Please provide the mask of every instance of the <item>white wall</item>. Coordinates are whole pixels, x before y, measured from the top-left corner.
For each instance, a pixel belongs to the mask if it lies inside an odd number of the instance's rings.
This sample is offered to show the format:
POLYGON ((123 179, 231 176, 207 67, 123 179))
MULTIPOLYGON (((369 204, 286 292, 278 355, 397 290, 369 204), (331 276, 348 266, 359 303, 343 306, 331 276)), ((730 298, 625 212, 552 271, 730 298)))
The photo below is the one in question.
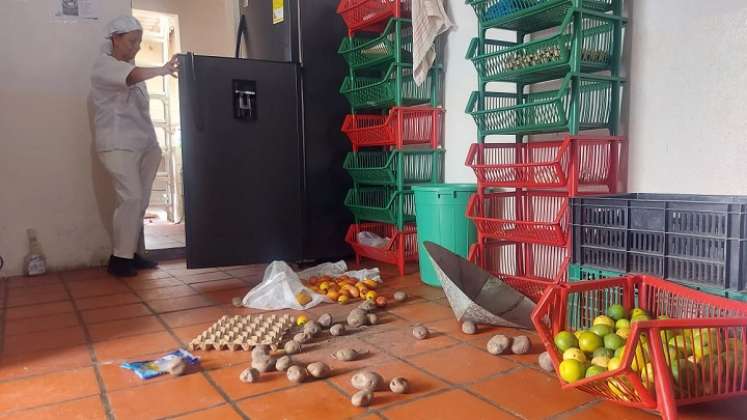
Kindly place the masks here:
POLYGON ((82 23, 63 23, 52 20, 49 1, 3 0, 0 15, 1 55, 0 74, 0 254, 5 260, 6 266, 0 275, 11 275, 21 273, 22 258, 27 251, 26 228, 35 227, 51 267, 62 268, 100 264, 109 254, 109 236, 105 227, 113 201, 110 181, 92 153, 92 141, 87 104, 90 70, 103 38, 103 27, 113 16, 130 13, 130 0, 102 0, 101 20, 82 23))

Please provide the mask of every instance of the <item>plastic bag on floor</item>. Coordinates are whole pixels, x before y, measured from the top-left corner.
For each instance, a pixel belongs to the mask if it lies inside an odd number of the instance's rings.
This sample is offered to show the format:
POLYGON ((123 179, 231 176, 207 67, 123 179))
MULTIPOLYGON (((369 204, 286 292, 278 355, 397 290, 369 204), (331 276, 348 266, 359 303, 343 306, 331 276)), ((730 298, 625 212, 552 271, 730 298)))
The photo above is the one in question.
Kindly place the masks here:
POLYGON ((390 239, 388 238, 384 238, 372 232, 366 231, 362 231, 357 233, 357 239, 358 243, 362 245, 367 246, 378 248, 382 248, 386 246, 390 239))
POLYGON ((298 273, 298 275, 302 280, 306 280, 312 277, 328 276, 333 277, 339 277, 344 275, 359 280, 359 281, 368 278, 378 282, 382 282, 379 269, 375 268, 355 270, 349 271, 346 262, 342 260, 334 263, 324 263, 304 270, 298 273))
POLYGON ((252 308, 266 310, 289 309, 301 310, 313 307, 323 302, 332 302, 325 296, 315 293, 303 285, 298 275, 284 261, 273 261, 265 271, 262 282, 247 293, 243 300, 243 305, 252 308), (309 298, 305 304, 300 304, 307 298, 297 299, 300 295, 309 298))

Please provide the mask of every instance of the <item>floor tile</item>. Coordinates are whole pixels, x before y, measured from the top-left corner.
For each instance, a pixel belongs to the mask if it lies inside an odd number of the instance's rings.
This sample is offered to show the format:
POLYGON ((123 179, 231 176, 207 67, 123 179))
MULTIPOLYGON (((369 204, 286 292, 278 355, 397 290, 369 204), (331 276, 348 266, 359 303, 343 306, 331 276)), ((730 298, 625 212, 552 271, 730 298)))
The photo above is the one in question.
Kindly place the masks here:
POLYGON ((8 320, 5 324, 4 332, 6 336, 45 331, 62 328, 78 326, 79 324, 77 313, 66 313, 14 320, 8 320))
POLYGON ((183 342, 187 343, 196 337, 212 325, 215 323, 213 322, 207 322, 203 323, 197 324, 176 328, 172 328, 173 333, 183 342))
POLYGON ((85 343, 86 341, 83 329, 79 326, 63 328, 53 330, 23 334, 5 337, 4 342, 4 354, 10 356, 39 351, 76 346, 85 343))
POLYGON ((342 375, 362 368, 381 365, 393 362, 394 358, 391 355, 353 335, 348 336, 334 337, 313 341, 305 345, 300 353, 293 356, 293 360, 306 364, 318 361, 322 361, 328 364, 333 371, 335 375, 342 375), (362 354, 357 360, 347 362, 335 360, 330 355, 340 349, 345 348, 354 349, 362 354))
POLYGON ((71 419, 80 420, 100 420, 106 418, 105 412, 99 396, 91 396, 60 403, 13 413, 7 416, 0 416, 0 418, 11 418, 14 420, 37 420, 41 419, 48 420, 67 420, 71 419))
POLYGON ((97 279, 96 281, 90 281, 74 283, 68 283, 68 287, 73 298, 78 299, 89 297, 117 294, 128 292, 129 288, 124 283, 117 280, 102 280, 100 283, 97 279))
POLYGON ((242 281, 234 278, 229 278, 231 279, 220 280, 198 283, 192 283, 191 287, 201 293, 213 292, 217 291, 230 289, 245 288, 246 284, 242 281))
POLYGON ((61 281, 54 283, 45 285, 24 287, 16 288, 9 288, 7 292, 7 296, 11 298, 29 295, 35 295, 49 293, 67 293, 63 283, 61 281))
POLYGON ((407 327, 372 335, 367 335, 361 338, 365 341, 387 351, 392 354, 399 357, 406 357, 451 346, 460 342, 442 333, 433 332, 428 339, 418 340, 414 338, 411 332, 411 328, 407 327))
POLYGON ((408 305, 396 306, 387 309, 387 311, 412 322, 424 323, 444 319, 454 319, 454 313, 448 308, 428 302, 427 302, 408 305))
POLYGON ((247 267, 239 268, 223 269, 222 271, 232 276, 237 278, 242 277, 253 275, 257 275, 261 276, 265 269, 262 265, 261 268, 247 267))
POLYGON ((244 285, 241 289, 220 290, 202 293, 204 294, 202 295, 209 299, 216 304, 231 304, 234 297, 238 297, 243 298, 248 293, 250 289, 248 286, 244 285))
POLYGON ((75 300, 75 304, 79 311, 85 310, 102 308, 116 306, 120 306, 140 302, 141 300, 138 296, 130 292, 127 292, 105 296, 97 296, 78 299, 75 300))
POLYGON ((231 419, 239 420, 243 418, 238 414, 234 408, 229 405, 225 404, 220 406, 180 416, 174 417, 174 419, 187 420, 233 420, 231 419))
POLYGON ((37 352, 22 352, 14 356, 5 354, 0 355, 0 381, 64 370, 78 369, 83 367, 90 366, 92 362, 89 349, 87 345, 78 345, 78 346, 58 348, 51 350, 45 350, 37 352))
POLYGON ((92 324, 96 323, 144 316, 153 314, 143 303, 136 303, 127 305, 89 310, 81 311, 81 315, 85 324, 92 324))
POLYGON ((69 296, 66 291, 62 291, 33 294, 22 294, 13 296, 9 295, 6 300, 6 306, 10 308, 14 307, 30 305, 35 305, 69 300, 69 296))
POLYGON ((233 352, 229 351, 216 351, 212 350, 208 351, 195 350, 192 353, 201 359, 200 364, 201 368, 206 371, 214 370, 237 365, 238 364, 245 363, 250 360, 250 352, 238 351, 233 352))
POLYGON ((82 397, 97 395, 99 390, 93 368, 84 368, 76 370, 50 373, 44 375, 26 378, 15 381, 0 383, 0 412, 30 408, 45 404, 51 404, 82 397))
POLYGON ((530 330, 496 327, 487 327, 481 326, 478 334, 465 340, 469 344, 481 350, 486 348, 487 344, 492 337, 499 334, 505 335, 512 338, 523 335, 528 337, 531 343, 531 347, 529 353, 522 355, 506 354, 501 356, 526 365, 536 366, 539 354, 546 351, 539 338, 534 331, 530 330))
POLYGON ((160 279, 134 279, 126 280, 127 285, 134 290, 143 290, 160 288, 164 287, 179 286, 185 284, 174 278, 162 278, 160 279))
POLYGON ((60 275, 63 280, 67 282, 74 281, 86 280, 103 279, 107 279, 111 280, 116 278, 106 272, 106 268, 102 267, 95 267, 86 269, 62 272, 60 275))
POLYGON ((44 275, 31 277, 22 276, 12 277, 7 280, 7 285, 9 289, 46 286, 51 285, 61 285, 62 283, 61 279, 58 273, 48 273, 44 275))
POLYGON ((205 297, 198 295, 193 296, 187 296, 176 298, 171 298, 149 301, 148 300, 148 305, 157 313, 171 312, 213 305, 215 304, 205 297))
POLYGON ((412 363, 432 374, 453 384, 463 384, 472 383, 500 372, 519 367, 518 365, 500 357, 494 356, 486 352, 467 345, 461 345, 440 350, 409 358, 412 363))
POLYGON ((590 395, 574 390, 561 390, 559 382, 557 378, 526 368, 521 368, 499 377, 473 385, 469 388, 479 394, 512 412, 528 418, 542 418, 557 414, 589 402, 593 399, 590 395))
POLYGON ((180 414, 216 405, 224 401, 223 399, 201 374, 190 374, 168 381, 160 382, 113 392, 109 394, 113 413, 119 419, 152 419, 180 414))
POLYGON ((276 392, 242 401, 238 403, 240 409, 253 420, 274 419, 294 420, 323 419, 327 420, 348 418, 365 412, 365 409, 353 407, 347 398, 338 393, 334 388, 322 381, 316 381, 293 387, 280 392, 276 392), (325 403, 319 403, 321 398, 325 403))
MULTIPOLYGON (((364 367, 382 375, 384 379, 386 392, 382 392, 376 393, 376 402, 371 406, 374 408, 380 408, 395 403, 400 403, 411 399, 418 398, 441 389, 445 389, 448 385, 436 378, 420 370, 402 362, 392 362, 380 366, 364 367), (405 377, 409 383, 409 392, 404 394, 396 394, 388 391, 388 385, 391 379, 398 376, 405 377)), ((353 388, 350 381, 353 375, 362 369, 356 369, 345 374, 333 376, 330 380, 347 393, 351 397, 357 390, 353 388)))
POLYGON ((158 320, 156 316, 147 316, 122 320, 110 321, 88 325, 88 330, 91 340, 95 342, 108 340, 118 338, 133 336, 162 331, 166 331, 164 325, 158 320))
POLYGON ((216 307, 205 307, 201 308, 174 312, 161 315, 161 319, 163 319, 170 328, 175 328, 198 324, 208 322, 214 323, 227 313, 222 308, 216 307))
POLYGON ((164 270, 160 269, 153 270, 140 270, 136 276, 131 279, 139 280, 158 279, 168 278, 172 277, 171 274, 164 270))
POLYGON ((173 298, 194 295, 198 293, 197 291, 186 285, 177 285, 179 286, 157 288, 155 289, 150 289, 140 290, 136 292, 141 298, 147 301, 162 299, 173 298))
POLYGON ((592 405, 579 411, 574 411, 560 417, 563 419, 586 420, 608 419, 623 420, 653 420, 660 417, 646 411, 619 405, 610 402, 602 401, 597 404, 592 405))
MULTIPOLYGON (((241 372, 250 366, 249 361, 244 363, 226 368, 209 371, 208 374, 213 380, 231 399, 236 400, 269 392, 290 387, 298 386, 289 381, 285 373, 274 371, 261 374, 259 382, 250 384, 244 383, 239 380, 239 376, 241 372)), ((307 384, 303 384, 302 387, 306 387, 307 384)), ((247 360, 251 359, 247 355, 247 360)))
POLYGON ((719 420, 744 419, 747 412, 747 397, 743 396, 741 397, 724 400, 681 407, 679 409, 679 418, 684 420, 719 419, 719 420))
POLYGON ((110 340, 94 343, 94 348, 97 358, 100 362, 117 361, 147 354, 170 351, 179 347, 179 343, 169 334, 165 332, 158 332, 110 340))
MULTIPOLYGON (((389 419, 393 420, 400 419, 410 419, 423 418, 445 420, 453 419, 458 420, 472 419, 477 420, 510 419, 517 418, 462 390, 453 390, 428 397, 384 410, 383 414, 389 419)), ((372 406, 376 407, 378 394, 376 393, 372 406)))
POLYGON ((176 278, 187 284, 211 281, 220 280, 231 278, 231 275, 221 272, 218 271, 214 272, 208 272, 200 274, 188 275, 175 275, 176 278))
POLYGON ((72 312, 74 312, 74 308, 71 301, 61 301, 63 302, 58 302, 12 308, 8 308, 5 313, 6 319, 10 320, 26 318, 49 315, 72 312))

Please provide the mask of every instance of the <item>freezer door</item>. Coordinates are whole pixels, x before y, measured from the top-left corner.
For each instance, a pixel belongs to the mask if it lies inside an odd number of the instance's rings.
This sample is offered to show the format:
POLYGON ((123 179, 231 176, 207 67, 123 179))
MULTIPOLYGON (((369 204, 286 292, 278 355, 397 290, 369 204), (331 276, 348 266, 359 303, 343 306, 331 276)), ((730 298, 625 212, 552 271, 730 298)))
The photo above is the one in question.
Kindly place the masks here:
POLYGON ((302 177, 298 69, 296 64, 193 55, 182 56, 179 82, 182 125, 182 142, 186 227, 186 255, 188 268, 197 268, 267 262, 278 259, 291 261, 300 260, 302 252, 302 177))
POLYGON ((241 7, 241 12, 246 20, 247 28, 247 34, 244 40, 246 44, 246 58, 276 61, 299 62, 298 43, 298 0, 282 0, 283 8, 282 21, 274 21, 273 8, 273 0, 247 0, 245 7, 241 7))

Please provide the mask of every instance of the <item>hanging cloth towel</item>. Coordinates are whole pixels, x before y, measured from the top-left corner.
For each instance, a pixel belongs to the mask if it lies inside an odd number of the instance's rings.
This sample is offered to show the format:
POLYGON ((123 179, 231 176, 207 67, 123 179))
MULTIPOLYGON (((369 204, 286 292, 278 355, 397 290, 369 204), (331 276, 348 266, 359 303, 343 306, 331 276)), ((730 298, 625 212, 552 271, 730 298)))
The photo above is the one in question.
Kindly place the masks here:
POLYGON ((413 74, 416 85, 421 85, 426 78, 430 69, 435 61, 436 57, 436 52, 434 46, 434 41, 438 35, 445 32, 454 25, 447 15, 443 5, 443 0, 412 0, 411 8, 413 27, 413 74))

